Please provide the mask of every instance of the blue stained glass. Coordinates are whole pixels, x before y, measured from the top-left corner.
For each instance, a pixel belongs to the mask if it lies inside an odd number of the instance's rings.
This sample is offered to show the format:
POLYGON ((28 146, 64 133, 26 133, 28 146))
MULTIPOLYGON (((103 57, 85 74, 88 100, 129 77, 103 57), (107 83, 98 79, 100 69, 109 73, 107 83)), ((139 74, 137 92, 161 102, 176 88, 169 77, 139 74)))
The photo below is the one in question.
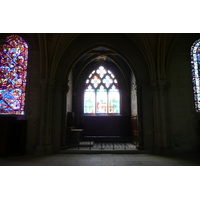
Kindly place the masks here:
POLYGON ((0 100, 0 109, 4 109, 7 108, 7 104, 4 102, 6 101, 0 100))
POLYGON ((0 114, 24 114, 25 97, 26 81, 27 72, 28 52, 28 46, 24 39, 17 35, 9 35, 0 47, 0 114))
POLYGON ((93 92, 94 90, 90 84, 85 90, 85 91, 89 92, 93 92))

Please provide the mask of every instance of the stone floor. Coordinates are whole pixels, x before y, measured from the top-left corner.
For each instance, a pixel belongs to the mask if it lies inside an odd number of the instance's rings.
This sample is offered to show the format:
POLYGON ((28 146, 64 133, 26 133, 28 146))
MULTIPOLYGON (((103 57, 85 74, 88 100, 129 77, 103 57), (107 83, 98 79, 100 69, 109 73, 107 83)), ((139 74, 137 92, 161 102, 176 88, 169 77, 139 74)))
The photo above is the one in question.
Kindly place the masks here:
POLYGON ((0 157, 0 166, 200 166, 200 153, 184 153, 168 156, 164 156, 149 154, 57 154, 38 156, 31 156, 23 155, 25 156, 20 156, 0 157))

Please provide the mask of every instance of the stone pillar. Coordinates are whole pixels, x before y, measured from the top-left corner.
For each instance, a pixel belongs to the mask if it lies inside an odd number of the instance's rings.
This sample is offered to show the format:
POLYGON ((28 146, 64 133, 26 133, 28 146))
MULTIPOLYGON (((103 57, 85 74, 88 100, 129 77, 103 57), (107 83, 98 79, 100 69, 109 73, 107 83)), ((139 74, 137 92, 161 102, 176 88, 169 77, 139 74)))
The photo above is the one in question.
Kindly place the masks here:
POLYGON ((143 150, 144 148, 143 134, 142 125, 142 115, 141 117, 142 109, 142 88, 141 84, 137 84, 137 90, 136 88, 137 96, 137 107, 138 105, 137 112, 137 124, 138 128, 137 126, 138 142, 137 147, 139 150, 143 150))
POLYGON ((44 154, 44 147, 45 143, 44 143, 45 127, 45 119, 46 103, 45 105, 46 98, 47 84, 47 80, 44 79, 40 81, 41 91, 41 96, 40 100, 41 104, 40 111, 40 122, 39 135, 36 148, 36 154, 44 154))
POLYGON ((66 149, 67 147, 67 109, 66 111, 67 103, 68 103, 67 100, 67 93, 68 93, 70 89, 69 85, 69 81, 66 82, 68 83, 63 84, 62 87, 62 93, 63 91, 62 96, 63 94, 62 101, 63 99, 62 104, 63 104, 62 107, 66 109, 63 109, 62 118, 63 118, 62 125, 61 141, 61 149, 66 149))
POLYGON ((152 82, 153 96, 154 116, 154 123, 155 143, 155 153, 162 153, 167 154, 169 151, 169 142, 168 135, 169 137, 168 126, 168 120, 167 101, 167 87, 168 85, 166 81, 164 80, 157 80, 159 81, 152 82))
POLYGON ((39 154, 45 154, 52 153, 52 140, 51 142, 52 131, 51 126, 52 128, 52 103, 53 91, 54 81, 49 79, 44 79, 40 81, 41 89, 41 101, 40 116, 40 120, 39 139, 38 144, 36 147, 36 153, 39 154))
POLYGON ((137 87, 136 83, 132 83, 131 94, 131 116, 132 132, 133 139, 134 145, 135 143, 138 148, 140 143, 139 144, 138 129, 138 114, 137 109, 138 111, 137 104, 137 87))
POLYGON ((45 153, 52 153, 52 122, 53 124, 52 116, 53 118, 52 114, 52 110, 53 104, 52 105, 53 97, 54 81, 55 80, 48 80, 47 91, 47 98, 46 102, 47 106, 46 113, 46 123, 45 140, 45 153))
POLYGON ((67 142, 66 144, 67 137, 66 136, 67 132, 66 134, 67 130, 66 126, 67 122, 66 115, 65 115, 63 120, 64 122, 63 123, 63 127, 62 131, 61 135, 62 133, 61 138, 61 149, 66 149, 67 147, 67 142))

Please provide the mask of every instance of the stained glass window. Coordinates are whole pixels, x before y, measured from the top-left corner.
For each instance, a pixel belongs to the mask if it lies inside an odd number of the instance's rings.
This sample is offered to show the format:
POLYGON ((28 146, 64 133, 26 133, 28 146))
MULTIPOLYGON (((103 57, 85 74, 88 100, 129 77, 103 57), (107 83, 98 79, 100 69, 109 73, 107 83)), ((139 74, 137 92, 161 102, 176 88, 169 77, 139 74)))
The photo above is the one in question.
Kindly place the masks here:
POLYGON ((195 108, 196 112, 200 112, 200 39, 196 41, 195 41, 191 48, 191 58, 192 76, 192 80, 194 96, 195 108))
POLYGON ((99 89, 96 90, 96 113, 107 113, 107 88, 106 90, 102 84, 99 89))
POLYGON ((94 113, 95 111, 95 91, 90 84, 87 88, 86 90, 85 88, 84 99, 84 113, 94 113))
POLYGON ((95 70, 91 73, 89 75, 85 82, 84 99, 84 113, 96 113, 100 114, 111 113, 120 113, 120 95, 118 86, 118 82, 113 73, 102 66, 100 66, 95 70))
POLYGON ((113 85, 111 89, 110 89, 108 94, 110 95, 108 95, 109 99, 109 113, 119 113, 119 107, 120 109, 119 102, 119 95, 118 88, 117 90, 115 85, 113 85))
POLYGON ((9 35, 0 47, 0 114, 17 114, 21 115, 24 114, 25 99, 26 79, 27 73, 28 51, 28 46, 24 39, 17 35, 9 35))

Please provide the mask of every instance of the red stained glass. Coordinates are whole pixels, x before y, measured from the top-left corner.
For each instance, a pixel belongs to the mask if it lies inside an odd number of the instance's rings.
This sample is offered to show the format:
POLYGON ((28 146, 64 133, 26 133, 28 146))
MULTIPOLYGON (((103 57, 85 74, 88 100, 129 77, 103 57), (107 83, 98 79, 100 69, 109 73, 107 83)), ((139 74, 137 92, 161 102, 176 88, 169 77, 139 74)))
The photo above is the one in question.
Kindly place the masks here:
POLYGON ((24 105, 25 100, 26 82, 27 71, 28 55, 28 46, 24 39, 17 35, 9 35, 0 47, 0 114, 17 114, 21 115, 24 114, 24 105))

